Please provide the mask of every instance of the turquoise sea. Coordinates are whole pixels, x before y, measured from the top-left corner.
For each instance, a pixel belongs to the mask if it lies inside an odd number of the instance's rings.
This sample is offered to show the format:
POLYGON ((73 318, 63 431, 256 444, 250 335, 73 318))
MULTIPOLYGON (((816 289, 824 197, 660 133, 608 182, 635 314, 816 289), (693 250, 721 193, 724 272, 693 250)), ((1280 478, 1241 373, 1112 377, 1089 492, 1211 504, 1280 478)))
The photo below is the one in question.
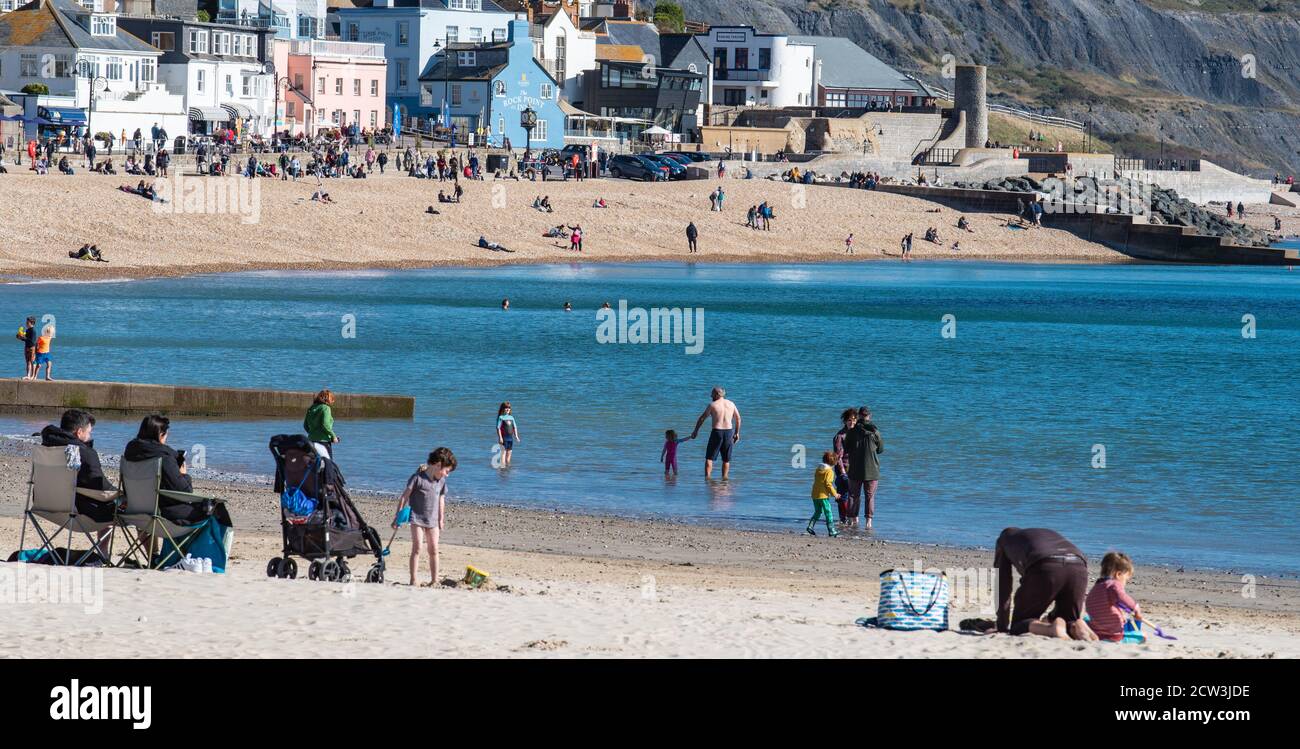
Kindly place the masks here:
MULTIPOLYGON (((882 538, 987 546, 1005 525, 1055 527, 1093 554, 1119 547, 1143 562, 1186 564, 1254 572, 1296 572, 1300 565, 1295 384, 1300 362, 1300 274, 1281 268, 1020 265, 920 262, 909 264, 727 266, 567 265, 365 273, 256 273, 142 281, 0 285, 0 317, 16 329, 27 314, 56 315, 55 375, 60 378, 412 394, 418 399, 415 420, 340 421, 337 459, 353 486, 396 492, 431 447, 449 445, 461 462, 451 481, 453 498, 622 515, 654 515, 721 525, 801 531, 814 467, 831 440, 844 407, 869 404, 886 441, 876 531, 882 538), (666 428, 688 433, 715 383, 725 386, 745 418, 730 483, 702 480, 703 438, 681 446, 682 476, 667 482, 657 461, 666 428), (704 339, 697 356, 680 344, 600 343, 596 309, 622 301, 635 308, 703 308, 704 339), (511 400, 522 437, 510 471, 493 468, 496 405, 511 400), (355 337, 344 336, 348 315, 355 316, 355 337)), ((208 469, 270 473, 269 436, 299 429, 299 420, 209 421, 180 418, 173 427, 174 445, 203 445, 208 469)), ((101 451, 120 452, 137 420, 102 418, 95 434, 101 451)), ((0 434, 31 434, 43 421, 0 415, 0 434)), ((15 342, 11 370, 18 375, 21 355, 15 342)))

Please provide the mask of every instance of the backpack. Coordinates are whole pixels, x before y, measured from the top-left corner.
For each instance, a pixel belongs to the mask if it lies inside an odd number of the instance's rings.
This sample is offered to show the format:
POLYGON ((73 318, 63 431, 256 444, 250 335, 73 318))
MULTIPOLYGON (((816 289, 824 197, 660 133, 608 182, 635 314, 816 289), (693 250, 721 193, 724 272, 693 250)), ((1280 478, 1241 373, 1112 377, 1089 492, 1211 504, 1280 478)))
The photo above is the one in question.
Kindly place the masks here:
POLYGON ((306 496, 302 491, 302 487, 315 469, 319 458, 313 458, 312 463, 304 473, 302 479, 297 487, 290 487, 286 485, 281 494, 281 505, 284 512, 288 515, 298 518, 305 518, 309 516, 316 510, 317 504, 316 500, 306 496))

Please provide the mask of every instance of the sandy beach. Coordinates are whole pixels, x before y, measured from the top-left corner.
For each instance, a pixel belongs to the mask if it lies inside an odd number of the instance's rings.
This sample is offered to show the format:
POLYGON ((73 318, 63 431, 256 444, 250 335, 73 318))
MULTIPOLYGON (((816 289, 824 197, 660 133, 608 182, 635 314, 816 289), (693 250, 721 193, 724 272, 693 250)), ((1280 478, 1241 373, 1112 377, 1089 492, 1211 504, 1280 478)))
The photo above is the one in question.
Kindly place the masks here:
MULTIPOLYGON (((8 637, 0 648, 3 657, 153 657, 165 652, 192 657, 703 657, 1080 658, 1272 658, 1300 656, 1300 582, 1293 577, 1255 579, 1252 597, 1244 597, 1241 574, 1141 566, 1129 590, 1144 606, 1150 619, 1180 638, 1175 642, 1154 639, 1145 645, 1088 644, 1024 636, 888 632, 857 627, 855 618, 875 615, 878 572, 891 567, 966 570, 990 566, 991 551, 883 542, 862 534, 832 539, 800 535, 801 521, 792 520, 790 533, 748 532, 656 521, 589 516, 461 503, 450 501, 439 577, 460 578, 469 563, 492 574, 484 588, 406 586, 409 536, 403 528, 392 548, 386 585, 267 579, 265 563, 280 550, 277 502, 268 486, 197 480, 196 490, 225 498, 237 525, 231 568, 223 575, 103 569, 98 595, 65 603, 17 602, 4 606, 8 637)), ((0 455, 0 551, 17 549, 28 464, 22 456, 0 455)), ((356 496, 362 515, 387 533, 393 497, 356 496)), ((0 563, 0 582, 47 575, 51 567, 0 563)), ((952 626, 966 616, 988 616, 979 600, 966 600, 952 610, 952 626)), ((369 564, 358 556, 353 572, 369 564)))
POLYGON ((1123 254, 1056 229, 1011 230, 1001 214, 969 214, 974 233, 956 229, 960 213, 917 198, 827 186, 805 186, 766 180, 726 179, 724 211, 711 213, 708 196, 719 180, 643 183, 618 179, 534 182, 509 180, 461 181, 466 193, 461 204, 438 204, 437 193, 453 186, 392 173, 363 180, 335 179, 324 181, 334 204, 312 202, 315 178, 300 180, 182 177, 156 180, 157 188, 172 201, 161 205, 116 189, 141 178, 90 174, 36 176, 15 169, 0 179, 0 203, 24 208, 0 238, 0 275, 72 279, 132 278, 250 270, 400 268, 570 262, 690 261, 695 262, 795 262, 897 260, 901 236, 914 232, 913 259, 963 259, 1038 262, 1130 262, 1123 254), (746 209, 767 200, 776 210, 771 231, 755 231, 745 226, 746 209), (568 241, 543 238, 544 231, 561 223, 584 228, 583 253, 571 252, 568 241), (86 243, 97 244, 109 263, 74 261, 66 254, 86 243), (693 220, 700 233, 700 253, 687 256, 685 226, 693 220), (531 207, 535 196, 549 196, 556 212, 546 214, 531 207), (942 245, 921 241, 926 228, 939 228, 942 245), (480 235, 510 251, 491 251, 477 247, 480 235), (845 255, 844 239, 853 232, 855 255, 845 255), (609 207, 591 207, 601 197, 609 207), (439 215, 424 213, 431 204, 439 215))

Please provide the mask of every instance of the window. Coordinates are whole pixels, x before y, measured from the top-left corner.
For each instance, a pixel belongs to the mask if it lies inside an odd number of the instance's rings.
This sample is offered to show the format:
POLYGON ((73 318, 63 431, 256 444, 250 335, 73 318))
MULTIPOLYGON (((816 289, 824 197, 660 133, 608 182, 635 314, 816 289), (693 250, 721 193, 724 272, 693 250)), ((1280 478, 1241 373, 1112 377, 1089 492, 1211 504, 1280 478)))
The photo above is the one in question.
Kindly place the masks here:
POLYGON ((542 119, 538 119, 536 125, 532 131, 532 136, 530 140, 535 141, 543 141, 547 140, 547 127, 548 123, 547 120, 542 119))
POLYGON ((451 85, 451 105, 456 106, 460 106, 462 99, 462 85, 457 83, 451 85))
POLYGON ((482 29, 480 28, 471 27, 469 31, 469 41, 472 43, 481 43, 482 39, 482 29))
POLYGON ((394 61, 397 63, 396 70, 396 89, 402 91, 406 90, 408 82, 408 61, 404 58, 400 58, 394 61))
POLYGON ((370 110, 370 117, 369 126, 376 129, 378 120, 378 114, 376 110, 370 110))
POLYGON ((766 70, 770 68, 770 62, 771 52, 770 48, 760 48, 758 52, 758 67, 761 69, 766 70))
POLYGON ((482 10, 481 0, 447 0, 447 8, 454 10, 482 10))
POLYGON ((208 49, 208 32, 196 29, 189 30, 189 51, 192 53, 207 53, 208 49))
POLYGON ((397 24, 397 46, 407 46, 409 43, 409 21, 399 21, 397 24))
POLYGON ((549 100, 553 98, 552 87, 550 83, 542 83, 540 87, 540 98, 543 100, 549 100))
POLYGON ((499 116, 497 126, 497 133, 500 135, 504 135, 505 131, 505 120, 503 116, 499 116))
POLYGON ((446 40, 447 44, 450 44, 458 42, 458 26, 446 26, 446 40))
POLYGON ((362 88, 362 83, 361 79, 354 79, 353 84, 353 96, 361 96, 362 88))
POLYGON ((370 96, 378 96, 378 80, 373 78, 370 82, 370 96))
POLYGON ((494 95, 498 97, 504 97, 506 94, 506 86, 505 82, 501 80, 496 80, 493 84, 494 95))
POLYGON ((165 51, 173 51, 175 48, 175 32, 153 32, 151 35, 151 44, 160 50, 165 51))
POLYGON ((301 73, 295 73, 293 81, 293 87, 300 91, 303 89, 303 77, 301 73))
POLYGON ((246 97, 253 96, 253 78, 249 75, 244 75, 242 78, 242 95, 246 97))
POLYGON ((152 83, 156 81, 156 67, 157 61, 151 58, 142 60, 140 66, 140 83, 152 83))
POLYGON ((335 95, 343 95, 343 88, 344 80, 340 77, 335 79, 335 95))
POLYGON ((114 36, 116 33, 116 17, 105 15, 91 15, 91 34, 94 36, 114 36))
POLYGON ((23 53, 20 57, 20 77, 39 77, 38 55, 33 53, 23 53))
POLYGON ((254 46, 254 39, 251 35, 241 34, 235 37, 235 47, 234 54, 247 57, 255 57, 254 46))
POLYGON ((205 91, 206 71, 200 68, 196 70, 196 77, 195 79, 197 92, 202 93, 205 91))
POLYGON ((317 94, 321 95, 325 93, 326 83, 326 78, 322 76, 318 80, 317 94))
POLYGON ((361 119, 360 110, 353 110, 352 115, 352 122, 359 124, 361 119))
POLYGON ((423 85, 421 88, 421 106, 428 107, 432 106, 433 100, 432 89, 432 85, 423 85))
POLYGON ((234 96, 233 76, 228 73, 225 77, 225 91, 227 96, 234 96))
POLYGON ((506 41, 508 38, 508 34, 506 29, 502 29, 494 29, 492 33, 492 39, 494 42, 499 41, 506 41))
POLYGON ((213 32, 212 37, 212 46, 213 54, 220 55, 227 55, 231 54, 230 39, 230 34, 227 32, 213 32))
POLYGON ((304 14, 298 16, 298 36, 305 39, 317 37, 317 19, 304 14))
MULTIPOLYGON (((354 22, 349 22, 347 26, 347 39, 351 41, 357 41, 360 39, 359 28, 358 24, 354 22)), ((322 114, 322 120, 323 118, 323 112, 322 114)))
POLYGON ((471 50, 469 51, 461 51, 457 53, 457 65, 463 67, 472 67, 476 65, 476 52, 471 50))
POLYGON ((74 64, 74 58, 70 55, 56 55, 54 59, 54 77, 73 77, 75 71, 74 64))
POLYGON ((122 64, 122 58, 111 57, 107 59, 105 77, 111 80, 122 80, 123 69, 122 64))
POLYGON ((319 109, 317 112, 317 123, 325 123, 325 110, 319 109))
POLYGON ((340 125, 341 114, 341 110, 333 110, 331 113, 331 120, 332 124, 336 125, 340 125))
POLYGON ((286 100, 286 114, 288 118, 295 119, 296 117, 296 102, 292 100, 286 100))

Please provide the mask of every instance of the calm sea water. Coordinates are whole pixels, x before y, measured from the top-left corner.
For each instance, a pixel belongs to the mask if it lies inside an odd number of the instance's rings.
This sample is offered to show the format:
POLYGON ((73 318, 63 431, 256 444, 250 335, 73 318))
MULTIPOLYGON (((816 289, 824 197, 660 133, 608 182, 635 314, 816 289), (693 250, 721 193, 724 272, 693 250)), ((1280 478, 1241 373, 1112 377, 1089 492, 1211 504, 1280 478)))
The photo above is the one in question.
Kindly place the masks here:
MULTIPOLYGON (((340 421, 338 459, 352 485, 395 492, 430 448, 447 444, 461 461, 451 483, 456 498, 624 515, 657 515, 726 525, 801 530, 814 466, 832 439, 842 407, 869 403, 886 441, 877 517, 880 537, 988 546, 1005 525, 1055 527, 1093 553, 1120 547, 1141 560, 1271 572, 1298 569, 1296 383, 1300 355, 1300 274, 1280 269, 1131 266, 1099 267, 916 263, 796 266, 557 266, 331 274, 260 273, 98 284, 0 285, 0 318, 16 328, 26 313, 57 315, 56 377, 243 387, 405 393, 418 398, 415 420, 340 421), (715 383, 725 385, 745 417, 732 482, 707 484, 701 479, 704 438, 681 446, 682 477, 666 482, 657 461, 665 428, 689 431, 715 383), (596 341, 596 308, 623 299, 639 307, 704 307, 704 352, 691 356, 679 345, 602 345, 596 341), (496 405, 512 400, 522 439, 509 472, 492 468, 496 405), (356 338, 342 336, 344 315, 356 315, 356 338), (943 316, 956 319, 956 338, 942 336, 943 316), (1254 316, 1257 337, 1242 337, 1245 315, 1254 316), (791 466, 803 446, 808 465, 791 466), (1104 446, 1105 468, 1093 467, 1104 446)), ((273 466, 265 444, 272 434, 300 429, 298 419, 212 422, 180 418, 172 431, 177 446, 205 445, 208 467, 268 474, 273 466)), ((96 434, 100 450, 120 452, 136 422, 103 418, 96 434)), ((31 433, 37 420, 0 415, 0 434, 31 433)))

